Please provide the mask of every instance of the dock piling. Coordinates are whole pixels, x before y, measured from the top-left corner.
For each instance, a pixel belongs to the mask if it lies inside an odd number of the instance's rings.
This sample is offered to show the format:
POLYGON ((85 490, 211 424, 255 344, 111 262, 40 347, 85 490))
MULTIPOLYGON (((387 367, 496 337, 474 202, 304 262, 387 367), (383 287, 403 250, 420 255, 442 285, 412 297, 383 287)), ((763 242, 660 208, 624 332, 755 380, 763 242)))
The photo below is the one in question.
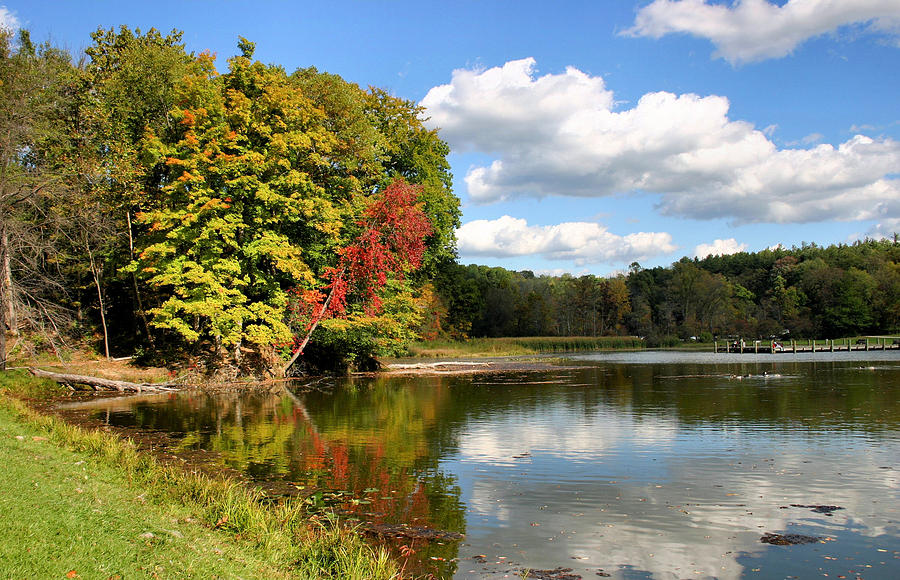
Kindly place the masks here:
POLYGON ((716 353, 720 352, 744 354, 775 353, 799 353, 873 351, 900 351, 900 337, 883 337, 878 336, 855 339, 844 338, 840 339, 806 339, 806 344, 802 344, 802 340, 790 339, 790 345, 772 340, 764 342, 758 339, 753 341, 752 345, 747 343, 742 339, 738 341, 726 341, 723 348, 719 349, 718 340, 714 341, 713 349, 716 353))

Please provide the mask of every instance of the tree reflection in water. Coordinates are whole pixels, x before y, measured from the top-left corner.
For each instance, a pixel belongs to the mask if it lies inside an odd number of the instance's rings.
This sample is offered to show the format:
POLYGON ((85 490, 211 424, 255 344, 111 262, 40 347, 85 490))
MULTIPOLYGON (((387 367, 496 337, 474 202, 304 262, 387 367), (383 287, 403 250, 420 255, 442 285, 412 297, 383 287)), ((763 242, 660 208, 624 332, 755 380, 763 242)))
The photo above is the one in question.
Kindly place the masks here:
POLYGON ((769 355, 765 358, 717 358, 723 363, 689 362, 630 364, 588 361, 582 369, 458 377, 349 378, 328 392, 289 391, 278 394, 188 394, 140 403, 109 413, 109 423, 173 433, 182 452, 213 451, 218 465, 240 471, 269 489, 295 490, 320 509, 332 510, 374 525, 406 525, 467 534, 465 542, 398 540, 394 547, 411 546, 417 559, 440 577, 488 574, 483 565, 519 558, 522 568, 574 567, 591 576, 600 569, 662 577, 696 569, 713 576, 738 578, 751 567, 772 571, 805 565, 804 546, 794 547, 790 561, 758 540, 763 532, 794 532, 839 538, 828 547, 838 558, 842 545, 864 554, 880 541, 893 550, 891 514, 898 510, 895 471, 888 459, 900 447, 900 365, 895 360, 864 364, 835 360, 798 361, 769 355), (846 508, 829 517, 790 506, 832 502, 846 508))
POLYGON ((409 525, 411 537, 402 537, 389 544, 395 549, 403 545, 413 549, 417 562, 429 562, 428 570, 443 576, 452 575, 457 542, 451 540, 440 542, 419 540, 413 530, 420 528, 465 535, 465 517, 457 481, 438 468, 438 420, 447 399, 447 387, 439 380, 418 381, 419 385, 404 385, 388 380, 366 380, 352 381, 331 393, 296 393, 288 388, 279 394, 261 393, 186 393, 180 396, 135 403, 126 409, 108 414, 108 424, 169 433, 178 440, 172 451, 180 454, 210 450, 219 465, 239 472, 273 490, 306 498, 312 510, 323 510, 361 521, 365 529, 398 531, 392 524, 409 525))

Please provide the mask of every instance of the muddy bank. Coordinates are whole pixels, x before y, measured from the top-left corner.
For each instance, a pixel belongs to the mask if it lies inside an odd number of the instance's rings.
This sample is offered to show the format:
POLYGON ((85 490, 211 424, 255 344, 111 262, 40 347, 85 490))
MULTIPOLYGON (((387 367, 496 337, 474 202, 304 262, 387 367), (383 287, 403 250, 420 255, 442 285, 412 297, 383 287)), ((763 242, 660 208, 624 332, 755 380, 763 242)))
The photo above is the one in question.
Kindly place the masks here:
POLYGON ((528 360, 498 359, 485 361, 472 361, 458 360, 408 363, 396 362, 385 364, 380 372, 373 374, 394 376, 401 375, 458 375, 481 374, 512 372, 537 372, 577 368, 573 366, 560 364, 558 359, 544 361, 528 360))

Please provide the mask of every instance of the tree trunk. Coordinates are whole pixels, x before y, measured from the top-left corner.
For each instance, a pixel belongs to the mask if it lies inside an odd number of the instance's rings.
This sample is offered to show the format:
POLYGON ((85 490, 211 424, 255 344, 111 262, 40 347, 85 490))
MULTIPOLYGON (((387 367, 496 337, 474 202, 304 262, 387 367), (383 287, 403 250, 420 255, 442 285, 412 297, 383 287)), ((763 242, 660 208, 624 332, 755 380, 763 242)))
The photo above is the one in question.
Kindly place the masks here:
MULTIPOLYGON (((142 299, 135 272, 131 272, 132 281, 139 315, 141 317, 148 342, 151 348, 154 348, 154 340, 149 328, 149 323, 143 306, 142 299)), ((130 211, 126 211, 130 257, 133 262, 134 258, 134 249, 132 225, 130 217, 130 211)))
POLYGON ((97 267, 91 250, 89 244, 86 244, 86 248, 89 258, 90 266, 94 281, 97 291, 104 339, 105 355, 108 361, 110 358, 108 332, 105 314, 105 304, 103 298, 102 290, 99 277, 99 270, 97 267))
POLYGON ((18 323, 15 308, 12 279, 8 232, 4 225, 0 237, 0 255, 2 255, 2 277, 0 293, 3 298, 4 333, 8 331, 13 336, 18 335, 18 323))
MULTIPOLYGON (((280 374, 281 377, 286 376, 286 373, 303 352, 310 339, 312 334, 324 316, 326 312, 334 294, 335 285, 332 285, 332 289, 322 307, 320 314, 315 318, 302 342, 287 364, 282 367, 280 374)), ((342 279, 343 275, 343 270, 338 276, 338 280, 342 279)))
POLYGON ((5 293, 0 289, 0 371, 5 371, 6 367, 7 355, 6 351, 7 347, 7 337, 5 315, 5 311, 2 307, 5 299, 5 293))
MULTIPOLYGON (((0 282, 0 371, 6 371, 7 349, 7 326, 6 303, 10 298, 7 289, 5 275, 1 284, 0 282)), ((0 228, 2 228, 2 234, 0 234, 0 261, 5 265, 7 261, 8 250, 7 241, 7 232, 5 227, 0 223, 0 228)))

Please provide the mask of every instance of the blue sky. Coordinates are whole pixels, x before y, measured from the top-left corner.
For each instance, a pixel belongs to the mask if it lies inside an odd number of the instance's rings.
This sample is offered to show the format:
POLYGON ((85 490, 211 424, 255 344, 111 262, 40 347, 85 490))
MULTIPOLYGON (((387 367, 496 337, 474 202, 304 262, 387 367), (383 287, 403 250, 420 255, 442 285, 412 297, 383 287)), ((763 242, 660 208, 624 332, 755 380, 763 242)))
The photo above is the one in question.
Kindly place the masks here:
POLYGON ((166 2, 0 0, 0 20, 6 27, 26 26, 36 41, 48 40, 77 54, 89 45, 92 30, 117 26, 182 30, 189 51, 215 51, 223 70, 241 35, 257 43, 256 58, 291 70, 312 65, 364 86, 374 85, 421 104, 450 145, 455 191, 463 205, 463 226, 458 233, 460 261, 542 272, 609 275, 638 260, 643 266, 667 265, 681 257, 814 243, 844 243, 900 230, 900 0, 744 0, 566 1, 352 2, 193 1, 166 2))

